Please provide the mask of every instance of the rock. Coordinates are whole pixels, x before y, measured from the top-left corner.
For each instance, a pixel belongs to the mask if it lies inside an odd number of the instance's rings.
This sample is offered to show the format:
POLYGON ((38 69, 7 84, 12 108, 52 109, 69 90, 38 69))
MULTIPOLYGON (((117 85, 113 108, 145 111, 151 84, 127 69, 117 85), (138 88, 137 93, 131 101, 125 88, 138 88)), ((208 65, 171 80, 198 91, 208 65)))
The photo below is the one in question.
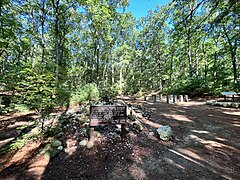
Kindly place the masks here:
POLYGON ((58 147, 62 145, 62 142, 58 140, 55 140, 51 145, 54 147, 58 147))
POLYGON ((143 126, 140 124, 141 123, 137 121, 133 123, 133 127, 139 131, 142 131, 143 130, 143 126))
POLYGON ((63 146, 59 146, 58 148, 57 146, 57 150, 62 151, 63 150, 63 146))
POLYGON ((77 151, 77 146, 73 146, 69 148, 65 148, 64 152, 68 154, 69 155, 71 155, 77 151))
POLYGON ((46 151, 44 154, 44 158, 49 161, 51 157, 50 151, 46 151))
POLYGON ((52 158, 56 156, 56 155, 60 153, 60 150, 56 149, 52 150, 54 151, 50 151, 50 157, 52 158))
POLYGON ((226 102, 221 104, 224 106, 222 107, 231 107, 232 105, 232 103, 226 102))
POLYGON ((236 108, 240 107, 239 103, 232 103, 232 107, 236 108))
POLYGON ((172 131, 170 126, 162 126, 160 127, 156 130, 158 134, 160 139, 165 141, 169 141, 172 137, 172 131))
POLYGON ((213 100, 209 100, 211 101, 207 101, 206 104, 209 105, 213 106, 216 105, 217 101, 213 100))
POLYGON ((78 144, 81 146, 86 146, 88 144, 88 140, 85 139, 83 140, 78 144))
POLYGON ((149 132, 149 135, 154 136, 154 132, 149 132))
POLYGON ((87 149, 89 149, 93 148, 94 144, 94 142, 93 141, 89 141, 87 144, 87 149))
POLYGON ((47 151, 52 149, 51 144, 46 144, 40 153, 41 154, 43 154, 47 151))

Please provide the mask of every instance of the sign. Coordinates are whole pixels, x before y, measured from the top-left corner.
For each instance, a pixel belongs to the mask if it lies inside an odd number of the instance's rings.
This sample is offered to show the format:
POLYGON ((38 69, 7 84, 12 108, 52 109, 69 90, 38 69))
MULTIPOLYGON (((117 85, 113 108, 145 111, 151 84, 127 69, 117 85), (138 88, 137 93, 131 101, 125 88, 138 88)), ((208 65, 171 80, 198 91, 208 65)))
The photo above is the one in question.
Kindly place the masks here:
POLYGON ((127 106, 108 105, 107 105, 104 105, 100 106, 90 106, 90 117, 91 121, 90 122, 90 126, 94 126, 108 124, 121 123, 122 121, 126 121, 127 113, 127 106))
POLYGON ((233 95, 237 95, 237 93, 235 92, 222 92, 221 94, 224 96, 233 95))

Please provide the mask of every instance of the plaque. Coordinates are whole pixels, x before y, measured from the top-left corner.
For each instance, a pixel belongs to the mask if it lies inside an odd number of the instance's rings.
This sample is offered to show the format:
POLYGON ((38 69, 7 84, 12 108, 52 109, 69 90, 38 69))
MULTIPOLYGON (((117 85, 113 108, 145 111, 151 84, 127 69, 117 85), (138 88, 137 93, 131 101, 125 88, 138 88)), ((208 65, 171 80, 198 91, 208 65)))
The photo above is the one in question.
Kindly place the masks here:
POLYGON ((94 126, 110 124, 119 124, 126 121, 127 113, 127 106, 109 105, 104 105, 100 106, 90 106, 90 126, 94 126))

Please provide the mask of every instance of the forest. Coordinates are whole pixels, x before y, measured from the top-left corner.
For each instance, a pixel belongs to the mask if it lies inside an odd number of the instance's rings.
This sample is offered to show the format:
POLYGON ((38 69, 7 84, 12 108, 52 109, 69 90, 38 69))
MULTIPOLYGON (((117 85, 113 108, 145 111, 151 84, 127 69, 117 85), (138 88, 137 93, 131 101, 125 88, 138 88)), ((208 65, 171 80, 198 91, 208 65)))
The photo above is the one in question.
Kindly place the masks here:
MULTIPOLYGON (((107 95, 112 96, 120 94, 135 94, 139 95, 151 91, 167 93, 198 95, 209 94, 218 96, 223 91, 239 91, 240 77, 239 23, 240 3, 236 0, 223 1, 217 0, 210 0, 172 1, 166 5, 149 11, 147 16, 136 20, 130 12, 125 11, 130 2, 126 0, 11 0, 2 0, 0 4, 0 86, 2 94, 11 96, 7 106, 13 108, 35 108, 39 109, 49 106, 66 105, 73 101, 79 103, 87 99, 85 91, 92 91, 89 96, 103 97, 107 95)), ((0 111, 5 112, 2 105, 0 111)))
POLYGON ((138 19, 128 9, 132 1, 128 0, 0 0, 0 179, 122 179, 126 180, 143 179, 240 179, 240 153, 239 149, 240 105, 240 0, 172 0, 167 4, 148 11, 147 15, 138 19))

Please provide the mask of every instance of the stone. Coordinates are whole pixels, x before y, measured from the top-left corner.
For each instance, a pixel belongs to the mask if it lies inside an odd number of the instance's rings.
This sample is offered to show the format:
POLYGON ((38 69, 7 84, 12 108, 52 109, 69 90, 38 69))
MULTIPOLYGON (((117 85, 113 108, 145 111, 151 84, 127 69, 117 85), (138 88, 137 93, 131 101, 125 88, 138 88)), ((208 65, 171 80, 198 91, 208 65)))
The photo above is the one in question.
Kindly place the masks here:
POLYGON ((87 149, 89 149, 93 148, 94 144, 94 142, 93 141, 89 141, 87 144, 87 149))
POLYGON ((44 158, 49 161, 51 157, 50 151, 46 151, 44 154, 44 158))
POLYGON ((62 142, 58 140, 55 140, 51 145, 54 147, 58 147, 62 145, 62 142))
POLYGON ((149 135, 154 136, 154 132, 149 132, 149 135))
POLYGON ((79 142, 80 147, 81 146, 87 146, 88 142, 89 141, 85 139, 79 142))
POLYGON ((40 154, 44 154, 47 150, 51 149, 51 144, 46 144, 40 153, 40 154))
POLYGON ((133 127, 139 131, 142 131, 143 130, 143 126, 139 123, 141 122, 137 122, 137 121, 133 123, 133 127))
POLYGON ((240 107, 239 103, 232 103, 232 107, 236 108, 240 107))
POLYGON ((59 146, 58 148, 57 146, 57 150, 62 151, 63 150, 63 146, 59 146))
POLYGON ((158 134, 160 139, 165 141, 169 141, 172 137, 172 131, 170 126, 162 126, 160 127, 156 130, 158 134))

